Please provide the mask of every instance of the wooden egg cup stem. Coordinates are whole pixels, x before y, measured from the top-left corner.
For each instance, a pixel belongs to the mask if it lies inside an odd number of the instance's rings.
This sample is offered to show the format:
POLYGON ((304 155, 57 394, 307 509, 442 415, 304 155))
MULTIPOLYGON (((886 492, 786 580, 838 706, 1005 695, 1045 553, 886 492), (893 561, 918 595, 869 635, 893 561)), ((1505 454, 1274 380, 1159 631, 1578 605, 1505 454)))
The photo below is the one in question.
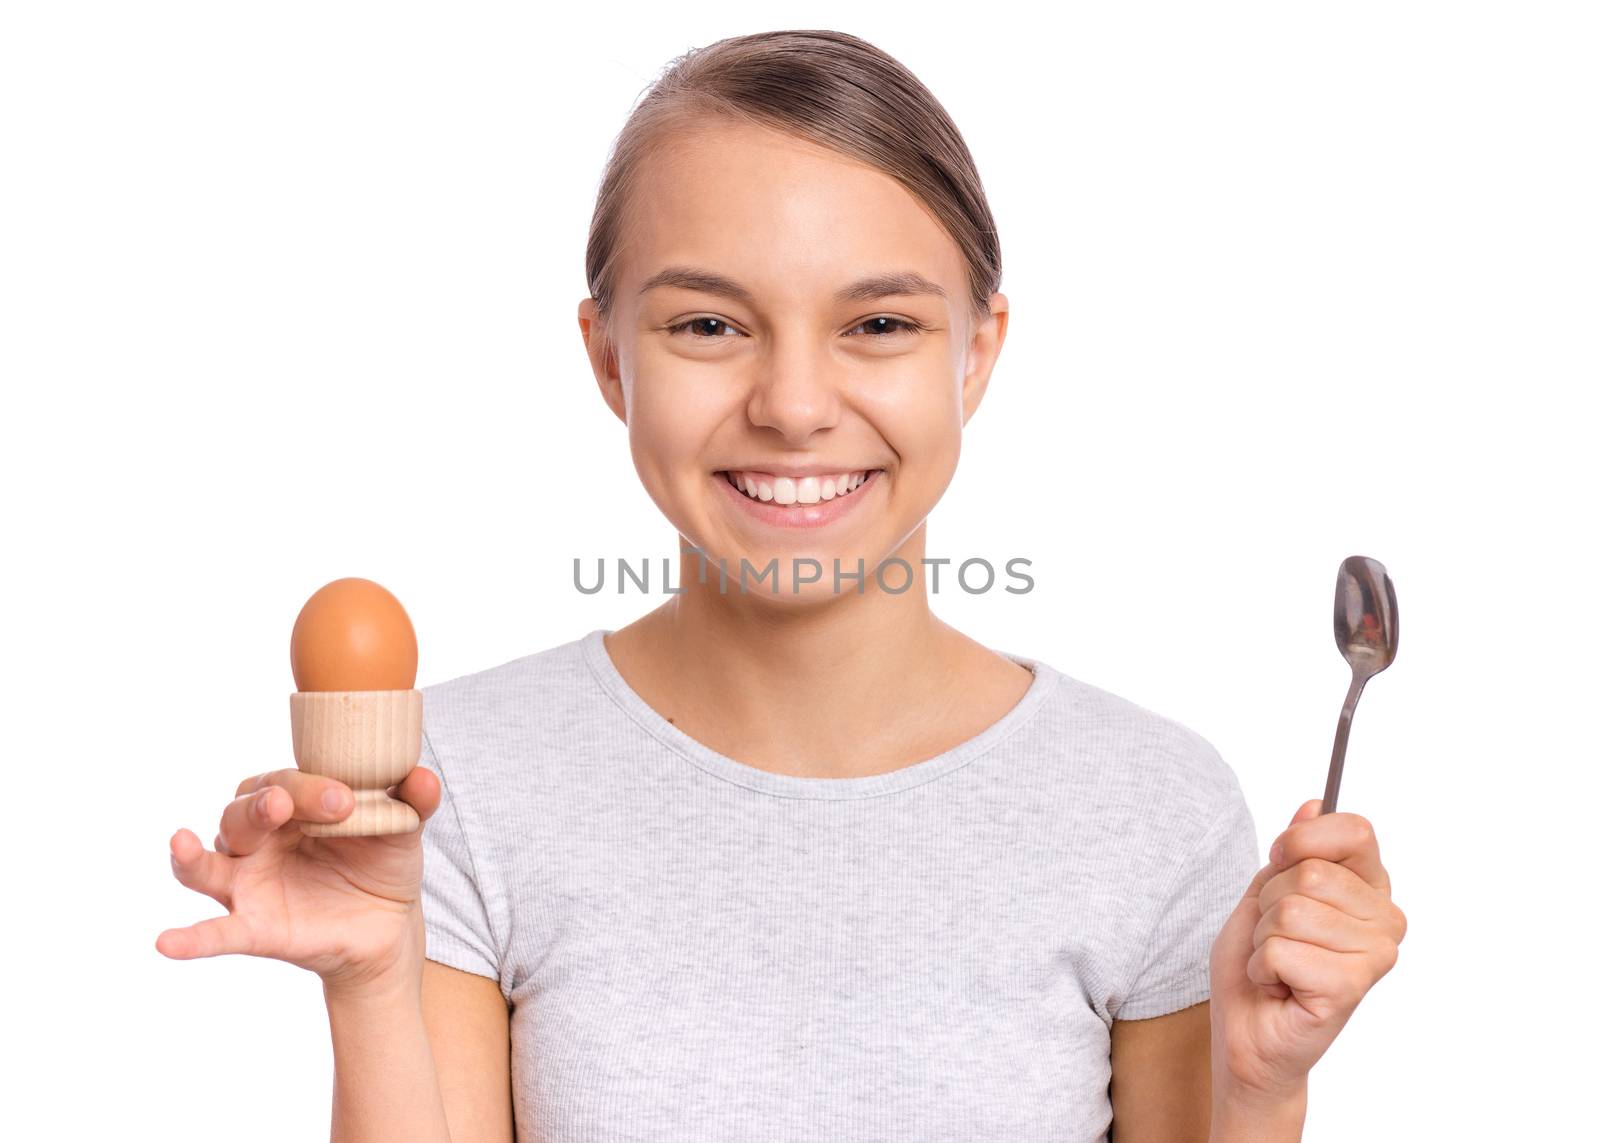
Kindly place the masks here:
POLYGON ((387 789, 401 782, 420 760, 423 712, 422 693, 416 689, 384 691, 315 691, 290 693, 291 728, 294 756, 299 770, 342 781, 354 791, 356 805, 342 821, 330 823, 299 821, 299 827, 307 836, 326 837, 373 836, 413 832, 421 827, 421 818, 409 804, 388 795, 387 789))

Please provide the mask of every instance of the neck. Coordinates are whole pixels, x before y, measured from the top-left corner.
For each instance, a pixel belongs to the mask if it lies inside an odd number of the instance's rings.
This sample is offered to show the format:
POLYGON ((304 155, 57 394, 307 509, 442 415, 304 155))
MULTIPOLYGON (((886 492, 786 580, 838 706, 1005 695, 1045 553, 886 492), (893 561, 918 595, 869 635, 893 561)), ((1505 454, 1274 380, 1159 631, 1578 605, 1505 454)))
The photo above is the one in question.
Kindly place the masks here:
MULTIPOLYGON (((654 611, 609 638, 608 649, 621 672, 649 703, 692 736, 724 754, 763 768, 818 777, 846 777, 892 769, 915 760, 903 757, 907 742, 950 700, 950 685, 977 646, 931 614, 921 560, 925 551, 925 527, 919 527, 895 554, 914 570, 909 587, 898 593, 881 590, 872 567, 866 566, 859 593, 855 580, 845 580, 833 595, 831 566, 816 587, 829 589, 825 598, 802 602, 772 599, 771 579, 740 593, 737 568, 729 568, 727 591, 720 590, 717 564, 705 561, 705 583, 700 583, 701 558, 691 550, 681 556, 678 580, 683 590, 654 611)), ((883 581, 892 589, 907 581, 904 566, 883 568, 883 581)), ((780 590, 789 591, 788 566, 781 560, 780 590)))

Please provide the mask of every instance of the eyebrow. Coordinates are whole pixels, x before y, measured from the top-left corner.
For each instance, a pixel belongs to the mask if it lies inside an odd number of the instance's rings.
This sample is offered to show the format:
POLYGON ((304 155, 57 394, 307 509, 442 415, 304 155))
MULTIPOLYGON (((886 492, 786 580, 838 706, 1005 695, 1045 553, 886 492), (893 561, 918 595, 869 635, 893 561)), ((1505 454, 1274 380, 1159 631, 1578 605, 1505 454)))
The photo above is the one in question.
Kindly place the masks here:
MULTIPOLYGON (((947 299, 947 290, 916 271, 899 271, 868 275, 839 289, 834 295, 836 302, 866 301, 885 297, 927 295, 947 299)), ((754 295, 741 284, 723 275, 708 270, 686 266, 669 266, 649 278, 639 289, 640 296, 653 288, 670 286, 723 296, 755 308, 754 295)))

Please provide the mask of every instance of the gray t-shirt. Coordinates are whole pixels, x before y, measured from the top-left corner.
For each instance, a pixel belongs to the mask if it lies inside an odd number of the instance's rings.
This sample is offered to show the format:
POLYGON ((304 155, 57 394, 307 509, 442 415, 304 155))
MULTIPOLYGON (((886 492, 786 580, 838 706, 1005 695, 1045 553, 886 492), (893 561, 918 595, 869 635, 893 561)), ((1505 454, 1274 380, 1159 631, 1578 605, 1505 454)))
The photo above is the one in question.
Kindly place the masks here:
POLYGON ((1104 1140, 1109 1125, 1110 1022, 1171 1013, 1209 998, 1209 946, 1259 865, 1255 827, 1233 771, 1205 739, 1182 725, 1031 659, 1005 652, 1035 675, 1022 700, 990 728, 943 754, 885 774, 848 779, 804 778, 761 771, 708 749, 655 712, 619 675, 596 629, 578 640, 424 689, 424 763, 441 777, 445 799, 423 830, 427 957, 496 980, 511 1007, 513 1098, 519 1141, 751 1143, 1104 1140))

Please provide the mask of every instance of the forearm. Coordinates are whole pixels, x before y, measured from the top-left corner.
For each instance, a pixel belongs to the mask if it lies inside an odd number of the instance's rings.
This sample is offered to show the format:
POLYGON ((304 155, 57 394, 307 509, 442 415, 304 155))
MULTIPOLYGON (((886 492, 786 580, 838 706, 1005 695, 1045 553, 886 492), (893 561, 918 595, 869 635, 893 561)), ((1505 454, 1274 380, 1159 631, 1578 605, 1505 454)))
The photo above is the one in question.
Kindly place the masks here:
POLYGON ((1218 1079, 1213 1083, 1210 1143, 1301 1143, 1307 1104, 1307 1089, 1304 1083, 1294 1093, 1272 1098, 1241 1092, 1224 1080, 1218 1079))
POLYGON ((419 965, 417 971, 358 990, 324 988, 332 1036, 335 1070, 331 1143, 386 1143, 398 1139, 424 1143, 451 1143, 435 1064, 422 1015, 419 965))

